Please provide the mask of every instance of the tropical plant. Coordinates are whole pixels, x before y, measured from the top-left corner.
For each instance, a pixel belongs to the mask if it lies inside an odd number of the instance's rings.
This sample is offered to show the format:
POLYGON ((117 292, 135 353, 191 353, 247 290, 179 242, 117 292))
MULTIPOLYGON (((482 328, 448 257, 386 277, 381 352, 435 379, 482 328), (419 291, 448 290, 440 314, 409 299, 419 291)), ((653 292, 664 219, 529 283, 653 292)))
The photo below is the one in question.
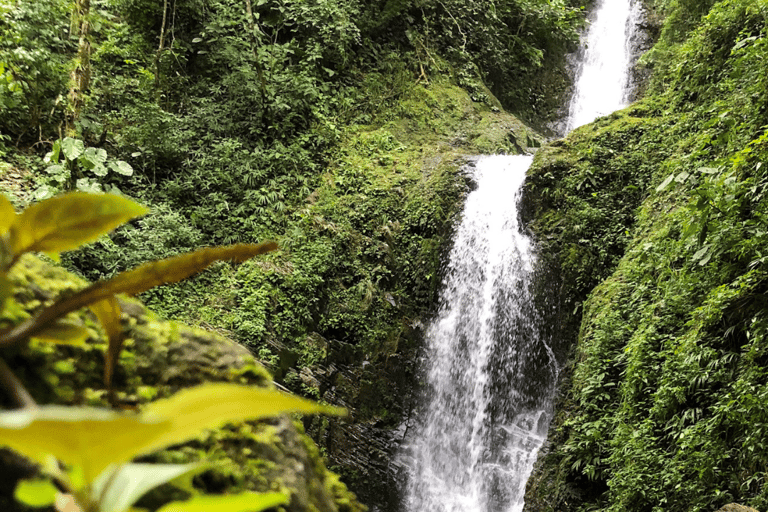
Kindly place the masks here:
MULTIPOLYGON (((270 389, 224 384, 207 384, 151 404, 138 415, 84 407, 39 406, 1 358, 0 375, 4 387, 20 408, 0 413, 0 445, 10 447, 41 465, 43 478, 20 482, 14 496, 27 505, 37 507, 55 505, 58 511, 105 512, 127 512, 142 495, 156 486, 171 482, 191 491, 190 476, 207 468, 206 464, 162 465, 129 463, 134 457, 191 439, 204 429, 218 427, 230 421, 261 418, 285 412, 340 413, 339 409, 323 406, 270 389)), ((0 327, 0 347, 5 348, 25 342, 34 337, 44 341, 79 345, 89 337, 85 329, 62 321, 66 314, 87 306, 101 322, 109 338, 105 368, 105 382, 111 389, 111 376, 122 346, 119 305, 115 295, 122 293, 135 294, 157 285, 179 281, 219 260, 241 261, 277 248, 274 243, 202 249, 196 252, 146 264, 80 290, 27 318, 16 301, 8 272, 23 254, 39 250, 57 258, 60 251, 72 249, 147 211, 144 207, 120 196, 73 193, 39 202, 17 215, 8 199, 0 195, 0 312, 6 320, 0 327)), ((249 494, 221 497, 198 496, 186 502, 167 504, 162 511, 253 511, 288 503, 285 493, 249 494)))

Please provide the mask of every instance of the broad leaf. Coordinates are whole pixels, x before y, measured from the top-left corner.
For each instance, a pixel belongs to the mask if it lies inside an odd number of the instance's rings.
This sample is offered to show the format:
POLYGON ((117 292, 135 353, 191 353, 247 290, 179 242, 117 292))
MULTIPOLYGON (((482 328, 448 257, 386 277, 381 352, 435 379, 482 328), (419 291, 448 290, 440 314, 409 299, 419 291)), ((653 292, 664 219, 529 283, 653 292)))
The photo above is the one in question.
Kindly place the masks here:
POLYGON ((102 473, 93 484, 91 496, 93 502, 98 502, 100 512, 118 512, 126 510, 145 494, 152 489, 186 475, 194 474, 206 469, 210 465, 197 463, 184 465, 156 464, 136 464, 130 463, 122 466, 114 472, 108 470, 102 473))
POLYGON ((78 139, 67 137, 62 141, 61 146, 61 151, 64 155, 67 160, 72 161, 77 159, 83 154, 85 150, 83 141, 78 139))
POLYGON ((38 462, 43 463, 52 455, 66 464, 82 467, 85 482, 89 484, 110 465, 123 463, 146 451, 146 444, 165 434, 174 425, 170 419, 154 417, 149 419, 135 415, 128 415, 101 409, 82 407, 43 406, 33 409, 20 409, 0 413, 0 444, 14 449, 38 462))
POLYGON ((103 192, 100 184, 92 179, 88 178, 79 178, 76 182, 75 187, 78 191, 83 192, 90 194, 99 194, 103 192))
POLYGON ((99 163, 97 163, 91 170, 95 176, 103 177, 108 174, 108 170, 103 164, 99 163))
POLYGON ((112 296, 98 302, 94 303, 89 306, 91 310, 100 322, 106 333, 109 341, 108 348, 105 358, 104 383, 107 388, 111 390, 111 380, 123 343, 123 334, 121 324, 121 309, 116 297, 112 296))
POLYGON ((133 169, 131 165, 124 161, 118 160, 119 161, 110 162, 109 167, 112 171, 125 176, 133 176, 133 169))
POLYGON ((172 427, 162 436, 154 440, 152 445, 148 445, 151 451, 196 436, 202 429, 219 427, 229 422, 250 419, 258 419, 289 412, 318 413, 341 415, 347 413, 343 409, 323 405, 292 395, 270 389, 222 383, 209 383, 181 391, 170 398, 156 401, 147 406, 142 415, 149 420, 169 418, 173 421, 172 427))
POLYGON ((58 490, 51 481, 42 479, 35 479, 33 480, 22 480, 18 483, 14 492, 14 496, 16 500, 27 506, 36 508, 47 507, 55 503, 58 490))
POLYGON ((139 455, 194 438, 203 430, 217 427, 232 421, 261 418, 287 412, 343 414, 343 409, 320 405, 304 399, 272 390, 228 384, 207 384, 178 393, 171 398, 151 403, 141 415, 123 414, 97 408, 49 406, 0 412, 0 444, 14 449, 34 460, 43 463, 52 455, 66 464, 82 467, 85 483, 90 484, 111 465, 124 463, 139 455))
POLYGON ((172 502, 160 508, 157 512, 257 512, 281 505, 288 505, 289 497, 282 493, 270 493, 260 494, 247 492, 242 494, 229 496, 199 496, 185 502, 172 502))
POLYGON ((657 192, 660 192, 667 188, 667 187, 675 178, 676 177, 674 173, 673 173, 666 178, 656 189, 657 192))
POLYGON ((4 235, 10 228, 16 220, 16 214, 12 204, 4 195, 0 194, 0 236, 4 235))
POLYGON ((98 237, 130 219, 147 213, 147 209, 125 198, 112 195, 99 195, 80 193, 71 193, 65 195, 49 199, 33 205, 20 214, 10 230, 10 244, 12 253, 17 256, 25 252, 37 251, 48 252, 58 252, 73 249, 98 237))

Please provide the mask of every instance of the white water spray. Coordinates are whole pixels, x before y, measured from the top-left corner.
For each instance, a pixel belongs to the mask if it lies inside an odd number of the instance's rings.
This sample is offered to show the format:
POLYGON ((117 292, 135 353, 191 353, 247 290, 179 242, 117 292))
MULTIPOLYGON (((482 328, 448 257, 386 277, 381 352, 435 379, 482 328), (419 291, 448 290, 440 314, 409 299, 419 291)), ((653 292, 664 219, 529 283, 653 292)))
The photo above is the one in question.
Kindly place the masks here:
POLYGON ((611 113, 626 106, 629 100, 630 86, 630 68, 633 57, 631 42, 640 14, 640 6, 638 0, 597 0, 594 16, 586 33, 573 96, 570 103, 566 131, 570 131, 578 127, 591 122, 597 118, 611 113))
MULTIPOLYGON (((427 330, 425 358, 427 399, 424 409, 417 412, 417 421, 399 459, 409 472, 403 507, 404 512, 521 512, 525 487, 538 451, 544 441, 552 414, 552 398, 558 370, 556 360, 542 332, 530 291, 534 255, 531 240, 519 230, 517 204, 531 156, 485 156, 477 160, 473 175, 478 188, 469 194, 452 249, 437 317, 427 330)), ((587 47, 566 124, 570 130, 624 106, 628 100, 630 53, 628 41, 638 13, 631 0, 598 0, 596 16, 587 35, 587 47)))
POLYGON ((533 260, 531 240, 520 231, 516 206, 526 171, 532 160, 530 156, 485 156, 476 161, 475 173, 478 188, 469 195, 452 251, 438 316, 427 331, 428 352, 425 359, 430 368, 427 377, 432 397, 418 428, 419 434, 410 447, 408 466, 412 469, 406 511, 451 512, 520 511, 526 481, 535 459, 536 451, 544 439, 551 415, 549 401, 557 374, 556 362, 548 346, 538 335, 537 317, 528 288, 533 260))

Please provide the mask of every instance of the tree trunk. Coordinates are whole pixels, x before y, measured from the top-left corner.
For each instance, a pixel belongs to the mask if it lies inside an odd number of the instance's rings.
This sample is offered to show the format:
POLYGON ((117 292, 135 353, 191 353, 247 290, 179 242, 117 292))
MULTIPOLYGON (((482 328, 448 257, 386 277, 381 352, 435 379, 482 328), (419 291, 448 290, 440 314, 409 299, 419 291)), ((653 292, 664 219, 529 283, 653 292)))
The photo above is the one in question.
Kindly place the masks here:
POLYGON ((90 0, 76 0, 73 13, 72 29, 73 29, 72 37, 78 37, 78 51, 70 77, 70 87, 68 96, 69 102, 69 110, 67 118, 66 131, 66 136, 76 136, 75 124, 79 118, 84 102, 84 95, 90 86, 91 72, 90 58, 91 54, 89 13, 90 9, 90 0))

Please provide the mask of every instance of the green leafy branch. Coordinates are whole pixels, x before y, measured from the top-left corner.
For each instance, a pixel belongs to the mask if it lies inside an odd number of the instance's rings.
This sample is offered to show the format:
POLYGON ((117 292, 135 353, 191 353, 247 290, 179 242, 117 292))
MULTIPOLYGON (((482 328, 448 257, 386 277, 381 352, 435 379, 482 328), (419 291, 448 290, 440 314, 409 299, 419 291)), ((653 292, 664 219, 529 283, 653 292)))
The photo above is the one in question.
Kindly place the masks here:
MULTIPOLYGON (((137 414, 85 407, 38 406, 8 366, 0 358, 0 383, 21 408, 0 413, 0 445, 12 448, 41 465, 45 479, 22 481, 16 489, 15 498, 32 507, 55 506, 59 512, 130 512, 135 502, 151 489, 168 482, 193 492, 190 477, 208 467, 204 464, 164 465, 130 463, 133 458, 196 437, 201 431, 233 421, 261 418, 287 412, 342 414, 344 410, 324 406, 270 389, 224 384, 206 384, 153 403, 137 414)), ((0 348, 14 346, 33 337, 58 343, 83 344, 88 336, 84 329, 62 323, 64 315, 88 306, 103 325, 109 339, 105 368, 105 383, 111 390, 111 377, 122 346, 118 294, 136 294, 158 285, 179 281, 220 260, 240 262, 275 249, 277 244, 269 242, 206 249, 142 265, 58 300, 32 317, 0 330, 0 348)), ((8 272, 23 254, 39 250, 57 258, 59 251, 69 250, 94 239, 122 223, 147 212, 146 208, 120 196, 73 193, 36 203, 17 216, 10 202, 0 195, 0 311, 17 309, 8 272)), ((289 496, 280 492, 263 494, 247 493, 231 496, 197 496, 185 502, 173 502, 161 508, 161 512, 256 511, 288 503, 289 496)))

